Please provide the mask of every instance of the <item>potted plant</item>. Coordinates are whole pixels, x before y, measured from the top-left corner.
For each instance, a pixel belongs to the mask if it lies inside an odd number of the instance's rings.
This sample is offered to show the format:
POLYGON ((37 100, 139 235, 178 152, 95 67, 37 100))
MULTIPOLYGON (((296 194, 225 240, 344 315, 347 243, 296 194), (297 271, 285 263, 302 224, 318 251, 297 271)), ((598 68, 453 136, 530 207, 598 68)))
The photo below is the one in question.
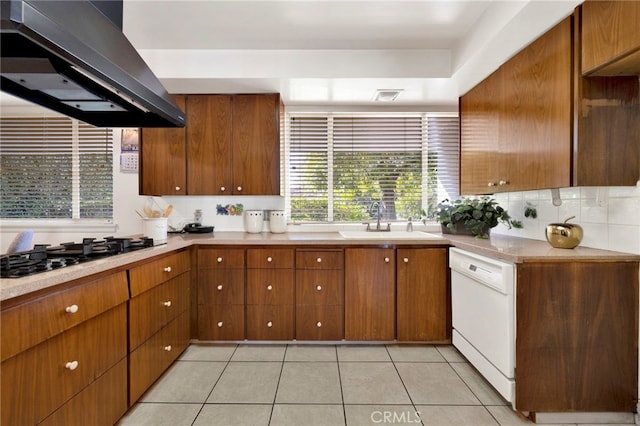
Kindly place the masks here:
POLYGON ((497 202, 488 196, 484 196, 479 198, 467 198, 463 197, 452 201, 446 199, 437 205, 436 212, 436 219, 441 225, 443 233, 474 235, 477 238, 488 238, 490 229, 498 225, 498 223, 503 223, 510 228, 522 228, 522 223, 511 218, 506 210, 499 206, 497 202))

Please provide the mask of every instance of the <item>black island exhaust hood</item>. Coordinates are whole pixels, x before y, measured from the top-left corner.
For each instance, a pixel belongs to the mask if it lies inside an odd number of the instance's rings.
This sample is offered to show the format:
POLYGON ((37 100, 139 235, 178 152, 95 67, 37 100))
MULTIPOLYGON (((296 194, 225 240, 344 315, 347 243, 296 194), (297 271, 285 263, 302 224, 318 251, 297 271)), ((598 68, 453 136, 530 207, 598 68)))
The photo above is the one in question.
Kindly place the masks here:
POLYGON ((52 0, 1 0, 0 5, 1 22, 0 29, 0 90, 99 127, 185 127, 184 115, 163 86, 124 35, 119 27, 106 17, 92 2, 85 0, 60 1, 52 0))

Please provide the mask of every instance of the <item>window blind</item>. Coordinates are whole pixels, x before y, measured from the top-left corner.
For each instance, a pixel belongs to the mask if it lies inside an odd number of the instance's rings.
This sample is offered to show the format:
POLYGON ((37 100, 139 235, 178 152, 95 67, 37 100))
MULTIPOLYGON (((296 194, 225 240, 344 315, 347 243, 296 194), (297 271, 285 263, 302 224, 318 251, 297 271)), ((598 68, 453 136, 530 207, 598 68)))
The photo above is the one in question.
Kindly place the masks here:
POLYGON ((289 146, 289 169, 287 179, 287 204, 293 221, 362 221, 377 219, 376 203, 383 203, 380 220, 389 221, 420 218, 423 209, 429 213, 441 199, 456 196, 458 184, 458 117, 432 116, 414 113, 402 115, 390 115, 290 114, 287 139, 289 146))
POLYGON ((2 188, 0 199, 0 217, 7 218, 112 218, 113 185, 112 181, 113 165, 113 133, 111 129, 98 128, 64 117, 0 117, 0 184, 2 188))

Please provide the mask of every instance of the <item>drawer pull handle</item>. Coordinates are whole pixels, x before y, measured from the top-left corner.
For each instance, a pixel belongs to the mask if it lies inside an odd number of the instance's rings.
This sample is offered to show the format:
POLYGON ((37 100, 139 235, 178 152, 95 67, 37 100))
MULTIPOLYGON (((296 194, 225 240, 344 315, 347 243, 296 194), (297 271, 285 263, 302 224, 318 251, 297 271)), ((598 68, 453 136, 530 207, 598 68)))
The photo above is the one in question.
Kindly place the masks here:
POLYGON ((75 304, 68 306, 65 308, 65 312, 70 313, 76 313, 78 310, 79 309, 77 305, 75 304))
POLYGON ((268 256, 270 257, 267 257, 267 262, 271 263, 273 261, 272 257, 268 256))
POLYGON ((69 370, 75 370, 78 366, 78 361, 70 361, 72 362, 68 362, 65 364, 65 368, 69 370))
POLYGON ((316 325, 319 329, 322 325, 322 324, 319 320, 316 324, 316 325))
POLYGON ((409 259, 405 257, 404 260, 403 258, 404 263, 408 263, 409 261, 409 259))
POLYGON ((220 320, 217 324, 217 325, 220 329, 223 325, 223 322, 221 321, 220 320))
POLYGON ((321 263, 322 262, 322 258, 320 257, 319 257, 316 259, 317 263, 321 263))
POLYGON ((267 327, 270 328, 274 325, 273 324, 270 320, 268 323, 267 321, 267 327))
POLYGON ((217 290, 219 290, 219 291, 223 289, 223 287, 221 284, 217 286, 217 290))
POLYGON ((389 257, 385 257, 384 259, 385 263, 389 263, 390 262, 390 258, 389 257))
POLYGON ((172 350, 172 346, 170 345, 168 345, 164 347, 164 350, 168 352, 172 350))
POLYGON ((273 286, 272 285, 268 285, 267 288, 267 290, 271 291, 273 288, 273 286))
POLYGON ((226 187, 225 186, 221 186, 220 189, 221 193, 222 192, 226 191, 226 187))
POLYGON ((164 271, 169 273, 169 272, 173 271, 172 270, 171 266, 168 266, 164 268, 164 271))
POLYGON ((217 260, 218 263, 220 263, 224 260, 223 259, 222 257, 218 257, 217 260))
POLYGON ((322 290, 322 286, 321 285, 317 285, 316 288, 317 291, 321 291, 322 290))
POLYGON ((170 300, 168 301, 163 302, 163 305, 166 307, 171 307, 172 303, 170 300))
POLYGON ((181 187, 180 186, 176 186, 175 189, 176 191, 180 191, 181 189, 181 187))
POLYGON ((236 188, 238 192, 241 192, 242 190, 242 186, 239 186, 236 188))

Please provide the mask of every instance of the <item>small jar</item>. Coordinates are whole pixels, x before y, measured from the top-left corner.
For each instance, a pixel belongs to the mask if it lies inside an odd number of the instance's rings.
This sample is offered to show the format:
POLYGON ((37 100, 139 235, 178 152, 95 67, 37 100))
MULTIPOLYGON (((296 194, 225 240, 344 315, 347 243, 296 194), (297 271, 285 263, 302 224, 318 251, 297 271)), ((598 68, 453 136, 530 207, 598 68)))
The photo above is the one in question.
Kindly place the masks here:
POLYGON ((261 210, 245 210, 243 215, 244 227, 245 231, 249 233, 261 233, 262 231, 264 220, 264 212, 261 210))
POLYGON ((287 228, 287 216, 285 211, 278 210, 270 211, 269 221, 270 233, 282 233, 286 232, 287 228))

